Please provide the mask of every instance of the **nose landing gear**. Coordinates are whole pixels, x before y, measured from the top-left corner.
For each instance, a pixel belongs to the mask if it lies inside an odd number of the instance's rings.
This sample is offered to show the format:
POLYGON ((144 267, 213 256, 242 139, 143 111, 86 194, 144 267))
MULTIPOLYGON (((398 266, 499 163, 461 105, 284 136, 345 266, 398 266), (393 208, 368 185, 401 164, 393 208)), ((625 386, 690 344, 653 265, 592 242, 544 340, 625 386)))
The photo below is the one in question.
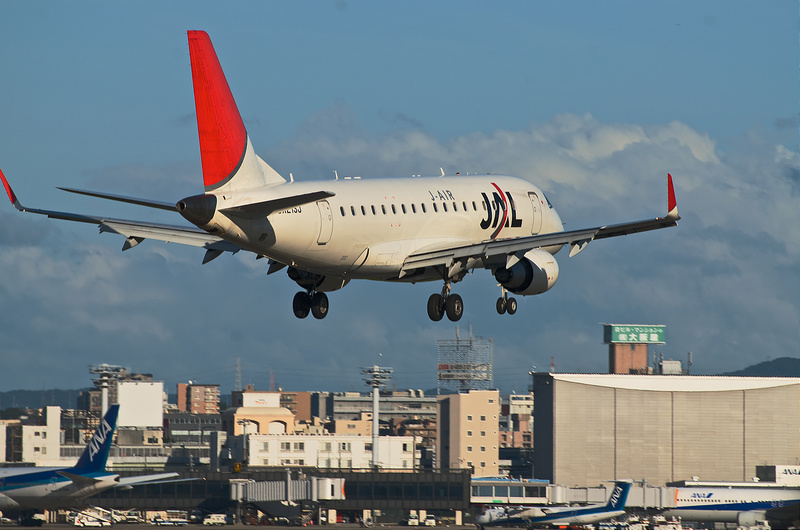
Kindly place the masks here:
POLYGON ((317 319, 322 319, 327 316, 329 309, 329 303, 327 295, 322 292, 310 292, 300 291, 295 294, 293 301, 293 312, 296 317, 302 319, 307 317, 311 313, 317 319))

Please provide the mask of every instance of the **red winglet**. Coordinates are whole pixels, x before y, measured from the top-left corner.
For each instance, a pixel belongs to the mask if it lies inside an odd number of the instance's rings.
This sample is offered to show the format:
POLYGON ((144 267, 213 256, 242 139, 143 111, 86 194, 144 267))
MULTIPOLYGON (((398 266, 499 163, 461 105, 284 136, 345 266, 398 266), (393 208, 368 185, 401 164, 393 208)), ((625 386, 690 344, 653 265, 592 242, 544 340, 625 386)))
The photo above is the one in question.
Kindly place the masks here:
POLYGON ((18 200, 6 178, 0 169, 0 177, 10 200, 15 206, 18 204, 18 200))
POLYGON ((230 178, 240 164, 245 152, 247 137, 247 133, 236 104, 208 34, 203 31, 188 31, 188 39, 190 54, 203 175, 206 190, 214 189, 230 178))
POLYGON ((675 195, 673 182, 671 174, 668 173, 668 212, 667 217, 672 218, 676 220, 680 219, 677 208, 677 203, 675 195))

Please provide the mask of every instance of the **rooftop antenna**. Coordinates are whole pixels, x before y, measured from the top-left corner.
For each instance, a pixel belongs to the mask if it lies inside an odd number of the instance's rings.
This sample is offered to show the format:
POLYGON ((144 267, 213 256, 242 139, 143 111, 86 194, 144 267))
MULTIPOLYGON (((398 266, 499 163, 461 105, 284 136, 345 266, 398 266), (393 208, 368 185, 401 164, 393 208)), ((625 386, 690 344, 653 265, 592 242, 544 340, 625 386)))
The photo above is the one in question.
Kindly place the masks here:
POLYGON ((237 357, 236 360, 235 389, 235 391, 242 391, 241 363, 241 357, 237 357))
POLYGON ((691 368, 692 364, 692 353, 690 350, 687 355, 688 356, 687 363, 687 375, 691 374, 690 373, 691 368))
POLYGON ((337 180, 338 182, 339 176, 338 178, 338 173, 335 169, 334 173, 335 175, 335 180, 337 180))

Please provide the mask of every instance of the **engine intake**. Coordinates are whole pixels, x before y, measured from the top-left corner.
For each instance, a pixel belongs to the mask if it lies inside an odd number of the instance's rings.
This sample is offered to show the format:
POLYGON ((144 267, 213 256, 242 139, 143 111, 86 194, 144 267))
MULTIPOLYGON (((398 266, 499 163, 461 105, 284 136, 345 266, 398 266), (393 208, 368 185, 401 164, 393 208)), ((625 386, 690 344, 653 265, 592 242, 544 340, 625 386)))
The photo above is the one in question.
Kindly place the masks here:
POLYGON ((506 289, 512 293, 524 296, 544 293, 553 287, 558 279, 559 271, 558 264, 553 255, 541 249, 534 249, 526 253, 522 259, 510 268, 503 267, 495 270, 495 279, 506 289))

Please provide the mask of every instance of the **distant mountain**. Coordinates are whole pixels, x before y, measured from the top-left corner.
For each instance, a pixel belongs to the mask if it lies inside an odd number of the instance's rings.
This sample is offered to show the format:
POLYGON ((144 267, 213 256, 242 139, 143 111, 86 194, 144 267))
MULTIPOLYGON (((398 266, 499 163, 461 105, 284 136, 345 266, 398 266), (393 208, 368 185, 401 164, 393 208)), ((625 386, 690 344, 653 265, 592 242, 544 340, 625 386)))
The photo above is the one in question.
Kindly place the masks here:
POLYGON ((784 357, 759 363, 748 367, 738 371, 722 373, 718 375, 729 376, 775 377, 800 377, 800 358, 784 357))
POLYGON ((43 407, 56 405, 64 409, 76 409, 78 396, 81 391, 89 390, 89 388, 85 389, 70 389, 64 390, 60 389, 38 390, 16 390, 4 392, 0 392, 0 409, 17 408, 22 408, 39 409, 43 407))

